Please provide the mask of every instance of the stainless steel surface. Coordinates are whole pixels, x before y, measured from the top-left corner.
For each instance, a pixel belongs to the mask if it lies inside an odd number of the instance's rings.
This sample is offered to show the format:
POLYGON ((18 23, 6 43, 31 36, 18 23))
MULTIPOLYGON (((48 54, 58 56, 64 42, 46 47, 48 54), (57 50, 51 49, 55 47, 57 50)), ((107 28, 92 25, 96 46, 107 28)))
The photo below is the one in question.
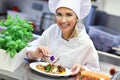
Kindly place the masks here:
POLYGON ((100 68, 101 68, 100 72, 107 75, 111 76, 109 71, 111 71, 109 70, 113 68, 117 71, 119 71, 120 70, 120 66, 115 65, 110 63, 102 62, 100 62, 100 68))
MULTIPOLYGON (((1 79, 10 80, 74 80, 74 77, 53 77, 44 75, 37 72, 31 69, 30 70, 29 63, 25 63, 27 62, 24 63, 13 72, 3 71, 5 70, 0 70, 0 77, 1 79)), ((114 67, 118 72, 120 69, 119 65, 118 65, 113 64, 114 61, 111 61, 112 58, 111 59, 109 54, 109 56, 107 55, 103 55, 106 53, 102 52, 99 52, 101 62, 100 60, 100 64, 101 70, 100 72, 106 75, 109 75, 110 76, 109 72, 110 68, 114 67), (110 59, 106 61, 109 61, 107 62, 103 62, 105 59, 102 58, 110 59), (104 60, 101 60, 102 59, 104 60)), ((114 56, 110 56, 112 57, 114 56)), ((120 62, 118 63, 119 64, 120 62)))
POLYGON ((0 77, 1 79, 10 80, 73 80, 74 77, 53 77, 44 75, 37 72, 31 69, 30 70, 29 63, 23 63, 22 65, 13 72, 3 71, 5 70, 0 70, 0 77))
POLYGON ((107 75, 111 76, 109 71, 110 71, 111 68, 113 68, 117 71, 120 71, 120 56, 118 56, 108 53, 100 51, 98 51, 99 56, 100 60, 100 68, 101 68, 100 72, 107 75))
POLYGON ((115 65, 120 66, 120 56, 109 53, 103 52, 102 51, 98 51, 100 61, 102 62, 109 63, 115 65))

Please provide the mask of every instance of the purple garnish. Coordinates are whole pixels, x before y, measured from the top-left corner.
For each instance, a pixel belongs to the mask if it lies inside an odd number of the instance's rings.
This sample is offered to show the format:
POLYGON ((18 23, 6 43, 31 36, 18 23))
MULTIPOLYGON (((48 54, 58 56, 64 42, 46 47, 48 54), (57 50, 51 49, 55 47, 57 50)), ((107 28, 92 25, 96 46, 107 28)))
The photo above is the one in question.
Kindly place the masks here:
POLYGON ((50 60, 53 61, 55 60, 54 56, 50 56, 50 60))

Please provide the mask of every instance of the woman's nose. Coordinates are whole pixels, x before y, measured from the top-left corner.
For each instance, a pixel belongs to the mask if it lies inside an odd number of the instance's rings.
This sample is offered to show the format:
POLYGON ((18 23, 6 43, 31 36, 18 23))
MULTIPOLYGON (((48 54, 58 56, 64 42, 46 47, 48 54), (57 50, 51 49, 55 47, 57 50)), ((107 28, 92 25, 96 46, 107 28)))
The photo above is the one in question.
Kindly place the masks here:
POLYGON ((64 17, 62 17, 61 22, 66 22, 68 20, 64 17))

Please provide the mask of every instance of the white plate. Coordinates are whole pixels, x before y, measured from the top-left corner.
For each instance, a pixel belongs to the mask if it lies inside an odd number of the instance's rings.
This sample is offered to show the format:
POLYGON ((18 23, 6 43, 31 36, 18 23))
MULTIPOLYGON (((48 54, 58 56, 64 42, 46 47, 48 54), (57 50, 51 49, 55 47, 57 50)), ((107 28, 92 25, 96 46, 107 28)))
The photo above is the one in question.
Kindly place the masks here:
POLYGON ((30 63, 30 65, 29 65, 31 69, 32 69, 43 74, 51 76, 69 76, 71 73, 70 69, 66 68, 64 69, 66 69, 66 73, 64 74, 55 74, 49 73, 42 71, 41 71, 35 67, 40 64, 44 66, 48 64, 49 63, 43 62, 32 62, 34 63, 30 63))

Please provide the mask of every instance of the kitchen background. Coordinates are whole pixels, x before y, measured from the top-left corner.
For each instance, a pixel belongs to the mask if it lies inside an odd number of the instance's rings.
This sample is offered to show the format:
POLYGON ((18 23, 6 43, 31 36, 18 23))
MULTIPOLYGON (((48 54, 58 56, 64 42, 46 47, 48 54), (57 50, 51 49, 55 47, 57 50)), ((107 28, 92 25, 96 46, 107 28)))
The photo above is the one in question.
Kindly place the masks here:
MULTIPOLYGON (((43 19, 44 16, 47 21, 49 18, 50 23, 49 21, 49 24, 52 23, 50 19, 51 19, 54 20, 54 18, 52 14, 44 14, 46 13, 50 13, 49 8, 48 10, 47 0, 0 0, 0 14, 5 14, 7 13, 8 15, 9 11, 7 10, 12 10, 10 11, 17 9, 18 13, 19 11, 23 17, 29 20, 34 21, 37 26, 41 25, 43 24, 41 20, 44 19, 44 17, 43 19), (47 16, 47 19, 46 18, 47 16)), ((97 9, 103 11, 108 12, 106 13, 110 14, 117 16, 120 16, 120 11, 119 6, 120 0, 112 1, 114 0, 92 0, 92 4, 98 7, 97 8, 97 9)), ((44 29, 46 29, 46 27, 49 25, 45 25, 47 26, 44 26, 44 29)), ((119 30, 120 31, 119 27, 117 30, 119 30)))
MULTIPOLYGON (((54 15, 51 14, 48 8, 47 1, 48 0, 0 0, 0 16, 1 14, 0 18, 4 18, 4 15, 9 14, 15 16, 13 15, 17 14, 21 15, 21 19, 25 19, 24 18, 28 20, 33 21, 35 25, 34 28, 35 26, 35 32, 33 33, 41 34, 42 31, 41 30, 43 27, 43 31, 45 29, 51 24, 55 22, 54 19, 54 15), (45 21, 49 24, 44 24, 44 22, 45 21), (17 11, 16 13, 14 12, 10 12, 13 11, 17 11), (42 26, 43 24, 44 26, 44 27, 42 26)), ((92 0, 92 4, 96 6, 97 6, 97 10, 103 11, 109 14, 111 14, 115 16, 119 16, 118 17, 120 16, 120 11, 119 6, 120 0, 112 1, 114 0, 92 0)), ((111 22, 112 22, 113 21, 109 21, 110 23, 106 23, 108 24, 108 26, 112 28, 115 26, 115 29, 120 31, 120 30, 119 26, 116 26, 112 24, 111 22), (113 25, 112 26, 109 26, 109 25, 113 25)), ((119 22, 117 23, 118 22, 115 23, 113 24, 117 24, 116 23, 118 24, 119 22)))
MULTIPOLYGON (((100 67, 105 68, 106 65, 110 67, 108 68, 111 68, 111 66, 119 65, 120 67, 120 51, 116 50, 118 51, 114 50, 120 46, 120 10, 119 6, 120 8, 119 2, 120 4, 120 0, 92 0, 92 6, 93 4, 90 14, 83 20, 82 20, 86 27, 87 31, 94 43, 96 48, 101 51, 104 51, 98 53, 102 53, 100 55, 100 60, 106 61, 116 65, 106 64, 101 62, 101 64, 105 64, 100 67), (111 58, 111 54, 109 57, 103 57, 104 53, 103 52, 106 52, 112 54, 113 54, 111 58), (113 56, 114 54, 118 56, 113 56), (115 47, 114 49, 112 48, 115 47), (117 60, 117 64, 116 62, 117 60), (113 60, 110 60, 111 59, 113 60)), ((47 0, 0 0, 0 19, 5 19, 6 17, 6 15, 10 15, 14 17, 16 16, 16 14, 20 16, 21 19, 25 19, 33 22, 34 28, 34 34, 41 35, 44 30, 49 27, 49 25, 55 22, 55 16, 51 13, 50 12, 48 8, 47 0)), ((120 70, 120 68, 116 67, 116 68, 120 70)), ((102 69, 105 70, 107 69, 102 69)), ((106 55, 108 56, 108 54, 106 55)))

